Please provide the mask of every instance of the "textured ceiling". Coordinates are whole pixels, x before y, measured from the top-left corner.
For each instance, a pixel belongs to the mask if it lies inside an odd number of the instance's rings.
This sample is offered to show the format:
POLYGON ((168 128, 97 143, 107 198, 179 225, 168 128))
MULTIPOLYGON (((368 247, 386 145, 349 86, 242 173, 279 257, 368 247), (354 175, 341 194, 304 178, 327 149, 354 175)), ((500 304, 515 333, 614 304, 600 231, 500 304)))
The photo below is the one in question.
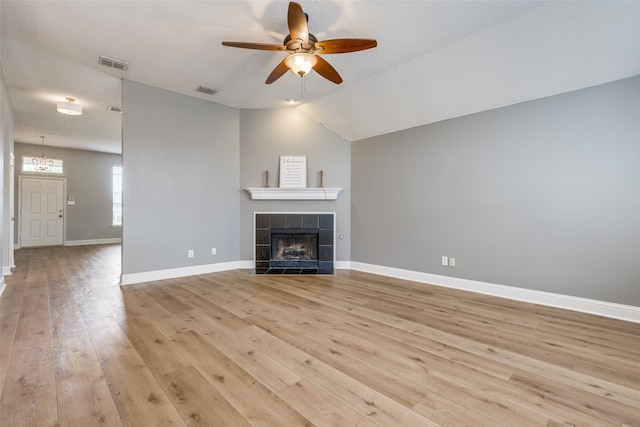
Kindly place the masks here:
POLYGON ((48 145, 119 153, 122 115, 106 110, 108 105, 121 106, 121 78, 125 78, 237 108, 287 108, 286 98, 300 99, 295 108, 351 141, 617 80, 640 74, 640 1, 539 2, 502 1, 300 1, 309 16, 310 31, 320 40, 349 37, 376 38, 379 47, 367 51, 324 56, 341 74, 345 82, 337 86, 312 73, 303 80, 289 72, 270 86, 263 83, 271 71, 287 54, 222 47, 222 40, 280 44, 287 33, 287 1, 24 1, 2 0, 0 12, 1 60, 15 114, 15 141, 38 144, 44 134, 48 145), (73 97, 85 108, 82 116, 65 116, 55 111, 55 102, 73 97), (119 71, 98 64, 100 54, 129 62, 129 70, 119 71), (214 96, 194 91, 200 84, 219 90, 214 96))

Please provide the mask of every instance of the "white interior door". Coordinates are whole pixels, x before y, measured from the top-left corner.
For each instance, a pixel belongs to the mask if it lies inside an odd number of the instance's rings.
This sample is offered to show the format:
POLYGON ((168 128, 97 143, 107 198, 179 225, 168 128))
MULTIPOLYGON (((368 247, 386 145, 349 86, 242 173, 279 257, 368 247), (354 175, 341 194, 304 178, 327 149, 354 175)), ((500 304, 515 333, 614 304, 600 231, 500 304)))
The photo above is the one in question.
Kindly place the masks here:
POLYGON ((63 245, 64 180, 47 178, 31 177, 20 177, 20 233, 21 247, 63 245))

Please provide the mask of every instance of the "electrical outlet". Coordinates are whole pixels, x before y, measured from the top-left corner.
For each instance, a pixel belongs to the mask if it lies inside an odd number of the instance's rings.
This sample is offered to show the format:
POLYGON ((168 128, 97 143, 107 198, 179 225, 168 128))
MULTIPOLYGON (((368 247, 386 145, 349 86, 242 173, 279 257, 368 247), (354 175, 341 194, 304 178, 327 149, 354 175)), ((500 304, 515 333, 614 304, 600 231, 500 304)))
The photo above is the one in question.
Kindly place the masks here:
POLYGON ((191 249, 189 250, 188 251, 188 258, 193 258, 194 256, 194 251, 195 250, 191 249))
POLYGON ((441 262, 443 266, 448 266, 449 264, 449 258, 446 256, 442 256, 442 258, 441 262))
POLYGON ((214 255, 216 255, 217 251, 216 248, 212 248, 211 250, 211 254, 214 255))
POLYGON ((454 257, 449 257, 449 266, 451 267, 455 267, 456 263, 456 261, 454 257))

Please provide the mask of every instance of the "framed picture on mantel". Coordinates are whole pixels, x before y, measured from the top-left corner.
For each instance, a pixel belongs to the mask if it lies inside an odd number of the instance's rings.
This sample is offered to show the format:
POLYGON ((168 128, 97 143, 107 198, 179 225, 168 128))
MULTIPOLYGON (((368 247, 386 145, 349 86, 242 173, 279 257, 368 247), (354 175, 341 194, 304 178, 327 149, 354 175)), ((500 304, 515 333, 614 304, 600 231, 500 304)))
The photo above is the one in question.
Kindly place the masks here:
POLYGON ((280 156, 280 167, 279 184, 280 188, 307 188, 307 161, 306 156, 280 156))

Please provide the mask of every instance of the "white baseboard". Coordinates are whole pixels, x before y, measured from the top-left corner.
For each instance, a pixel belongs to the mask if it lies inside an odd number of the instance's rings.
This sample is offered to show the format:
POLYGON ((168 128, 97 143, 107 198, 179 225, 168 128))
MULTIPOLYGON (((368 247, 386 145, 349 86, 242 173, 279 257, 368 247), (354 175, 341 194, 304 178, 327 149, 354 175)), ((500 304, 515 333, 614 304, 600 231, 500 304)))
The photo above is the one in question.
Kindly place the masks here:
POLYGON ((335 261, 334 264, 334 268, 337 269, 351 269, 351 262, 349 261, 335 261))
MULTIPOLYGON (((335 261, 335 269, 351 269, 375 274, 455 289, 468 291, 536 304, 565 309, 638 323, 640 323, 640 307, 631 306, 534 290, 477 281, 413 271, 350 261, 335 261)), ((121 285, 126 285, 144 282, 175 278, 238 269, 252 269, 256 267, 254 261, 238 261, 205 265, 121 275, 121 285)))
POLYGON ((255 267, 255 262, 253 261, 238 261, 238 263, 239 267, 236 268, 245 269, 254 269, 255 267))
POLYGON ((66 241, 63 246, 78 246, 87 245, 110 244, 118 244, 122 242, 122 238, 108 238, 104 239, 100 239, 78 240, 66 241))
POLYGON ((169 279, 204 274, 246 268, 253 268, 253 262, 248 265, 243 261, 230 262, 195 266, 145 272, 138 273, 122 274, 120 282, 121 285, 127 285, 145 282, 169 279))
POLYGON ((350 269, 381 275, 435 285, 450 288, 468 291, 515 300, 587 313, 633 322, 640 323, 640 307, 631 306, 571 296, 496 284, 419 272, 350 261, 350 269))
POLYGON ((2 271, 2 276, 4 276, 11 275, 12 273, 11 267, 5 266, 3 266, 2 271))
MULTIPOLYGON (((252 259, 242 261, 213 264, 162 270, 137 273, 123 274, 120 281, 120 285, 127 285, 145 282, 169 279, 231 270, 240 269, 255 269, 255 263, 252 259)), ((350 269, 349 261, 335 262, 335 269, 350 269)))

